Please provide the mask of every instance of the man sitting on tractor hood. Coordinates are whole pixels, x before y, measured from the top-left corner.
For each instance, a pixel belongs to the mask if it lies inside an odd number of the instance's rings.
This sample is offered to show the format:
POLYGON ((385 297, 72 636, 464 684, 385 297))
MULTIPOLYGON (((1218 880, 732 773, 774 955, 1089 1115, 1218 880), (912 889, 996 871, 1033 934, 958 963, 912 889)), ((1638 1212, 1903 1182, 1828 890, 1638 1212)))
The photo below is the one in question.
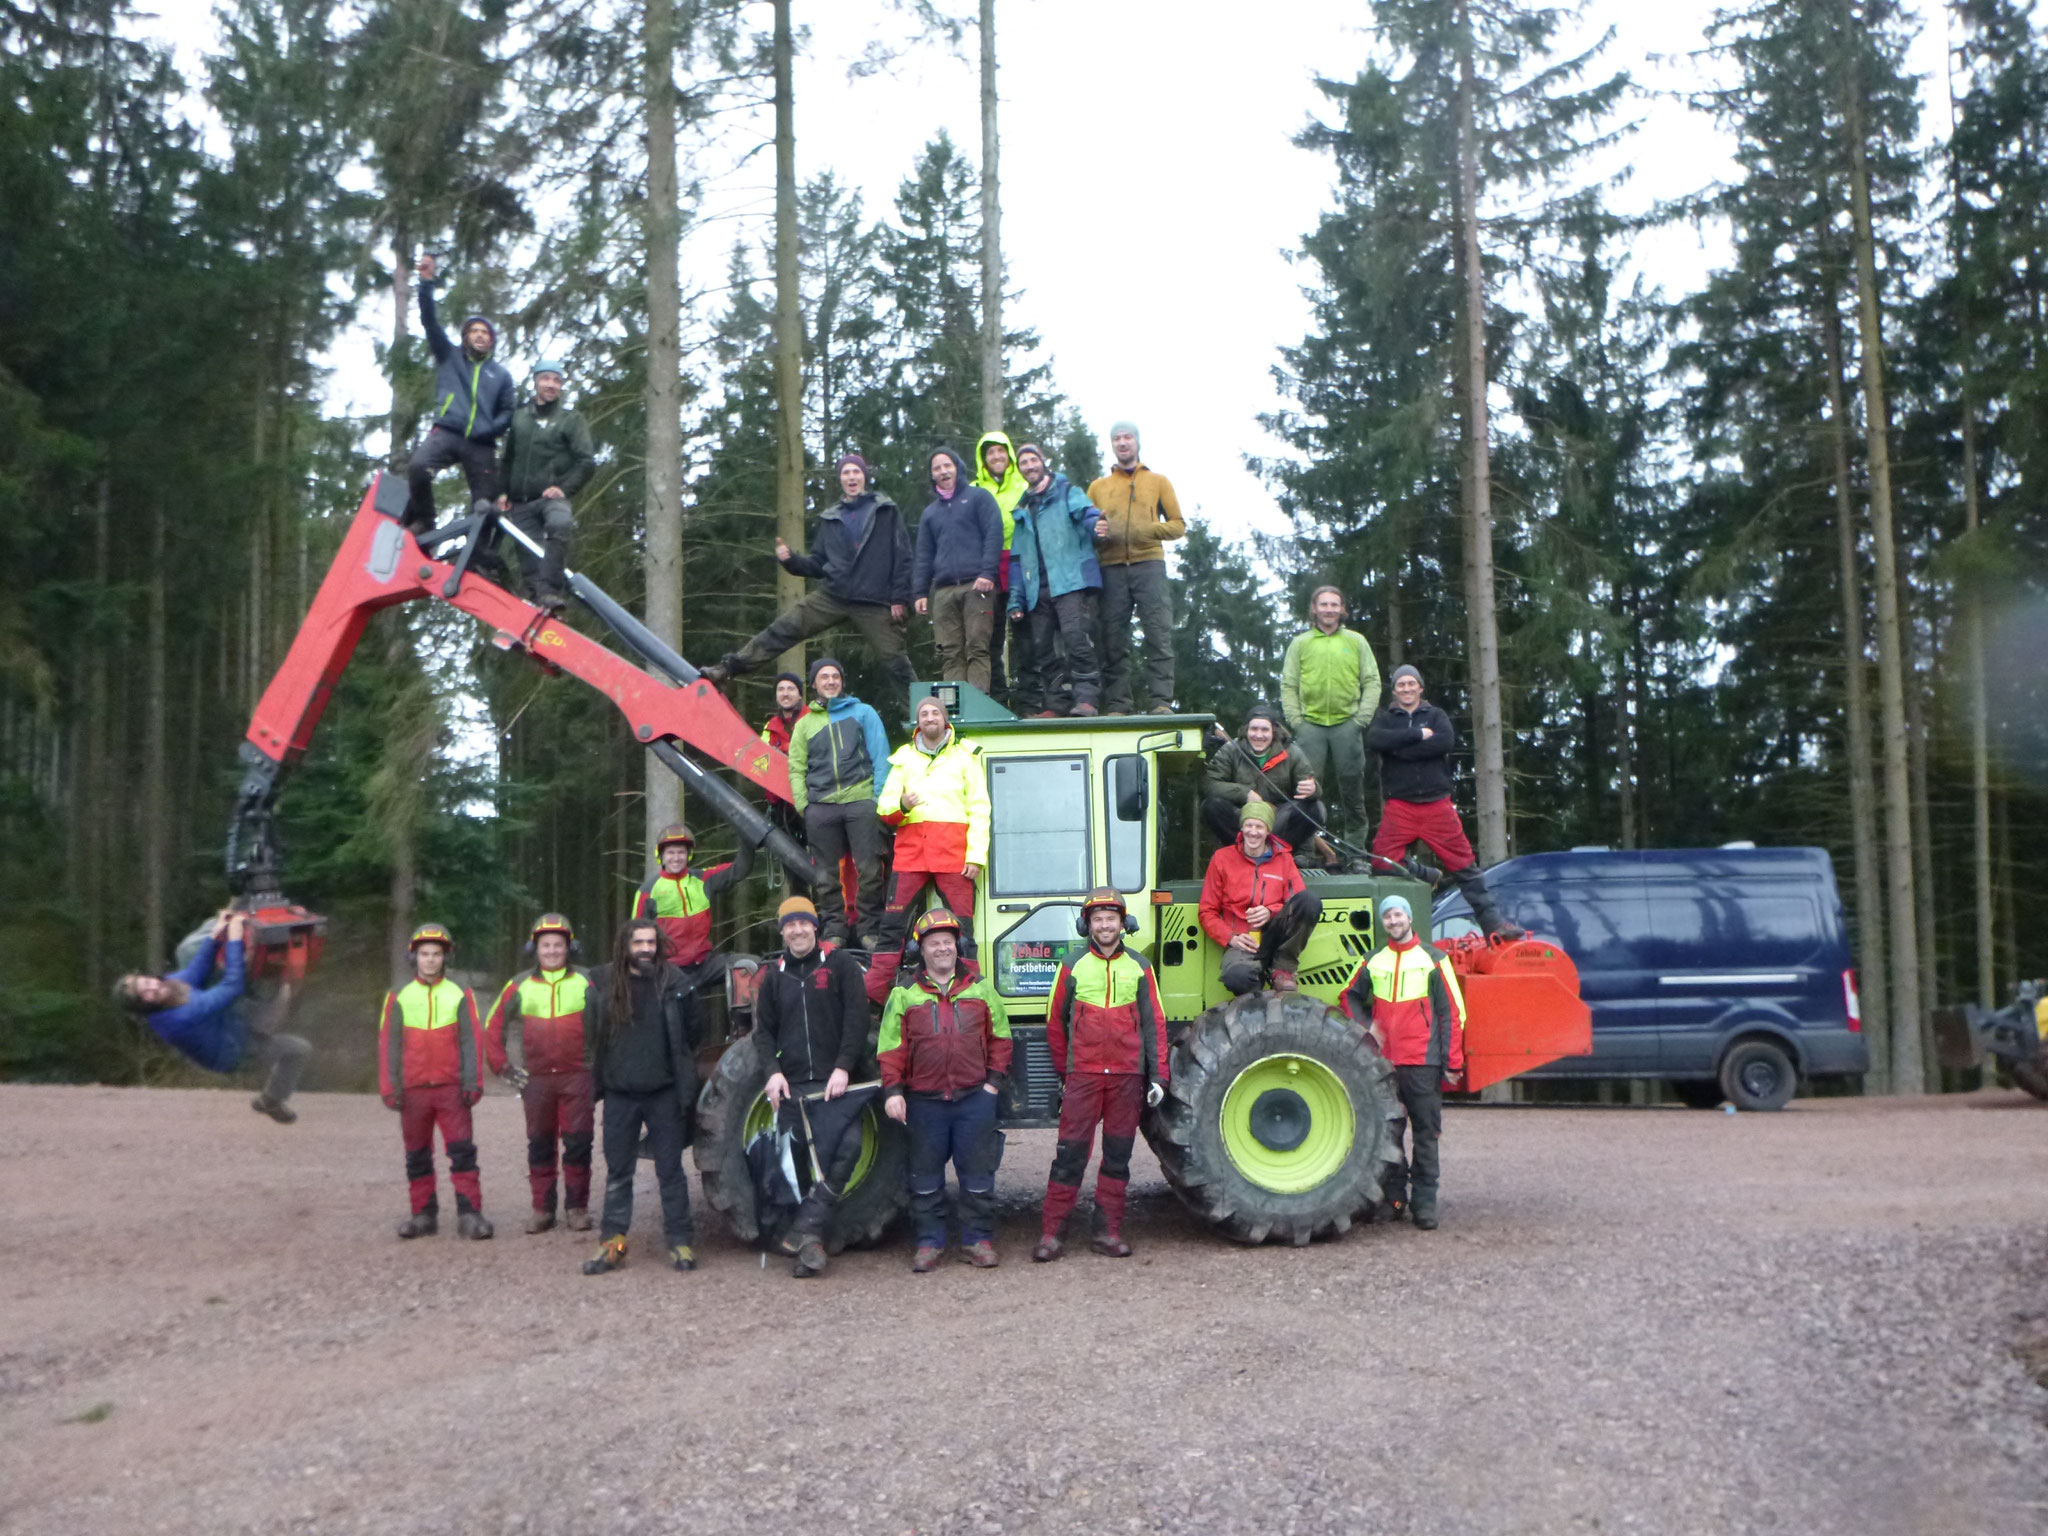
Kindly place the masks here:
POLYGON ((1243 995, 1269 985, 1278 992, 1295 990, 1295 969, 1304 944, 1322 915, 1322 899, 1308 892, 1286 842, 1272 835, 1274 808, 1260 801, 1248 801, 1242 812, 1238 839, 1215 852, 1208 867, 1199 909, 1202 928, 1222 948, 1221 981, 1233 995, 1243 995))

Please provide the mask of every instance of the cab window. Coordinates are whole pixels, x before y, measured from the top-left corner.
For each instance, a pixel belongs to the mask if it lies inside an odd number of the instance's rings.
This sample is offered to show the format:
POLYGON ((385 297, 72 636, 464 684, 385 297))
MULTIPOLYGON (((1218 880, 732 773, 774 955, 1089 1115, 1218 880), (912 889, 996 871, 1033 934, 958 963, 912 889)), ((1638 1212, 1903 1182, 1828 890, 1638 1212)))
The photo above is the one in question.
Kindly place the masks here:
POLYGON ((1074 756, 992 759, 989 766, 991 811, 990 892, 997 896, 1068 893, 1084 894, 1092 885, 1088 757, 1074 756))
POLYGON ((1157 883, 1201 880, 1208 866, 1199 811, 1207 761, 1197 752, 1158 754, 1157 825, 1158 850, 1157 883))
POLYGON ((1109 885, 1121 892, 1135 892, 1145 885, 1145 822, 1150 800, 1147 758, 1140 754, 1128 754, 1109 757, 1105 765, 1103 793, 1109 885))

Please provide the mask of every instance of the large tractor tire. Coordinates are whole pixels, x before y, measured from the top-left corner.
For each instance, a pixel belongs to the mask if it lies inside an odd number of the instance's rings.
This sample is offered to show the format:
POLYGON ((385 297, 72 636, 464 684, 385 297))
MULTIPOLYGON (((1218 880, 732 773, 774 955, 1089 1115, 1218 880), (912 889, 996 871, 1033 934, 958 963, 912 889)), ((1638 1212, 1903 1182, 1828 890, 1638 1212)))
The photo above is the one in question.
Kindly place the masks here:
POLYGON ((1143 1120, 1143 1129, 1175 1193, 1195 1214, 1240 1242, 1288 1241, 1298 1245, 1346 1231, 1355 1219, 1367 1219, 1381 1198, 1385 1169, 1400 1156, 1401 1109, 1390 1066, 1365 1028, 1306 994, 1264 992, 1241 997, 1206 1012, 1187 1027, 1173 1046, 1167 1098, 1143 1120))
MULTIPOLYGON (((700 1093, 694 1151, 705 1199, 742 1241, 757 1242, 761 1237, 753 1186, 744 1155, 748 1141, 773 1122, 763 1091, 769 1072, 752 1033, 733 1042, 723 1053, 700 1093)), ((877 1243, 907 1204, 908 1131, 884 1115, 878 1097, 862 1117, 863 1150, 826 1236, 829 1252, 877 1243)))
POLYGON ((2010 1069, 2011 1078, 2016 1085, 2038 1100, 2048 1101, 2048 1056, 2038 1055, 2030 1060, 2013 1064, 2010 1069))

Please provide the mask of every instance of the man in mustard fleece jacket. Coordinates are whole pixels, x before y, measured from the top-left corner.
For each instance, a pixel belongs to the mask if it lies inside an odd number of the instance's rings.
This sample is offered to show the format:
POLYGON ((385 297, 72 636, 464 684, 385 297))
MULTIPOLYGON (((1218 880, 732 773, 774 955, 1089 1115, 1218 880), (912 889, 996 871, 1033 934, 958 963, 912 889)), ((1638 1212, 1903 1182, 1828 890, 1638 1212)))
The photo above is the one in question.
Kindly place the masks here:
POLYGON ((1171 482, 1140 463, 1138 428, 1131 421, 1119 421, 1111 428, 1112 469, 1089 486, 1089 498, 1102 514, 1094 529, 1103 579, 1102 601, 1104 714, 1132 714, 1134 696, 1129 676, 1130 628, 1134 615, 1143 633, 1146 692, 1150 713, 1172 714, 1174 685, 1173 616, 1163 542, 1183 537, 1187 529, 1171 482))

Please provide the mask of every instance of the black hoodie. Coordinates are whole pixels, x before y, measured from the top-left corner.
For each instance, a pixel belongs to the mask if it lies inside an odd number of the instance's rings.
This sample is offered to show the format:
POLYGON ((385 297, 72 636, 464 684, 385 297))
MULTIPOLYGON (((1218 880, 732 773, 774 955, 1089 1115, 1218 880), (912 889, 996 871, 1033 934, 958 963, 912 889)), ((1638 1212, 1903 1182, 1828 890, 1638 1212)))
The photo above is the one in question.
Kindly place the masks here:
POLYGON ((1424 804, 1451 796, 1453 772, 1449 755, 1456 744, 1456 734, 1447 713, 1423 698, 1412 713, 1391 701, 1376 713, 1367 731, 1366 744, 1379 757, 1384 798, 1424 804), (1421 733, 1425 727, 1433 733, 1425 740, 1421 733))

